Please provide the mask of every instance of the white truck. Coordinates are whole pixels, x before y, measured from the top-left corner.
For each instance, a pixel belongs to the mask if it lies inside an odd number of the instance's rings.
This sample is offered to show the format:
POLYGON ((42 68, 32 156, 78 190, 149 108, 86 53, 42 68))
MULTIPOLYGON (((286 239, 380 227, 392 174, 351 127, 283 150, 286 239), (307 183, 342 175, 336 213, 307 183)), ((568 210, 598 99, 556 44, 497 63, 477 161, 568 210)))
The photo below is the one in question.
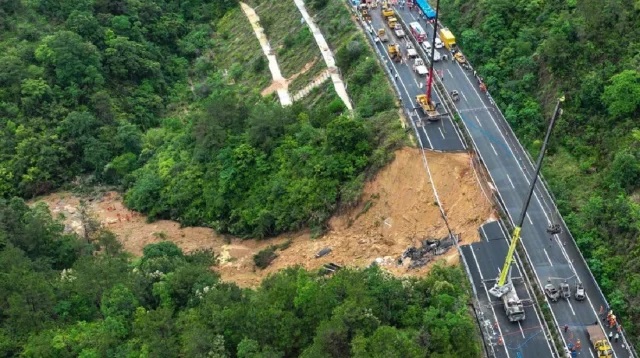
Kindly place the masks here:
POLYGON ((418 54, 412 43, 409 41, 406 42, 407 56, 411 58, 415 58, 419 55, 418 54))
POLYGON ((423 60, 420 58, 416 58, 413 67, 414 72, 421 76, 426 76, 427 72, 428 72, 423 60))
POLYGON ((396 23, 395 28, 394 26, 394 31, 397 37, 399 38, 403 38, 405 35, 405 33, 402 27, 399 23, 396 23))
MULTIPOLYGON (((442 58, 442 57, 438 50, 435 50, 434 53, 433 57, 433 61, 436 62, 440 61, 442 58)), ((429 53, 428 53, 429 55, 431 54, 429 53)))

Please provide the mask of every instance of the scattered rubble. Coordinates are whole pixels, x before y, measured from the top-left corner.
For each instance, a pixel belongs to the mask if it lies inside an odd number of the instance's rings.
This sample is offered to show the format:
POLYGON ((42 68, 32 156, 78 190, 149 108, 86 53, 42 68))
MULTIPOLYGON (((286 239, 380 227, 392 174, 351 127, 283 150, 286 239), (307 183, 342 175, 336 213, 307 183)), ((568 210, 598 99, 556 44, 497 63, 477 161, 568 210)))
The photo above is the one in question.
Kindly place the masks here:
POLYGON ((455 245, 455 241, 450 235, 442 239, 433 239, 429 238, 421 241, 421 247, 416 247, 412 246, 406 249, 398 259, 398 265, 408 265, 409 270, 421 267, 428 263, 436 256, 442 255, 448 251, 451 247, 455 245))
MULTIPOLYGON (((87 208, 99 223, 116 234, 126 250, 136 256, 140 256, 145 245, 171 239, 187 253, 197 249, 212 249, 219 257, 218 265, 214 269, 219 272, 224 280, 233 281, 243 287, 259 285, 263 278, 283 268, 299 265, 310 270, 322 269, 324 265, 332 263, 345 267, 366 267, 374 262, 397 276, 423 276, 435 261, 444 260, 449 264, 456 264, 459 260, 457 250, 450 250, 433 258, 425 266, 407 269, 411 260, 407 259, 407 266, 397 264, 397 259, 409 246, 422 247, 422 239, 446 237, 448 232, 441 217, 421 160, 421 151, 414 148, 404 148, 395 152, 395 160, 380 171, 374 179, 366 183, 361 202, 357 207, 343 210, 330 219, 328 233, 313 240, 308 230, 284 234, 268 240, 246 240, 218 234, 208 227, 182 227, 176 222, 162 220, 147 222, 145 216, 124 207, 121 194, 114 192, 98 194, 86 199, 87 208), (257 270, 253 259, 254 255, 271 246, 278 246, 277 256, 264 270, 257 270), (318 258, 314 257, 325 248, 331 248, 331 253, 318 258)), ((479 240, 477 227, 495 215, 490 205, 479 188, 470 165, 470 157, 464 153, 442 153, 426 152, 434 180, 452 228, 459 237, 460 244, 468 244, 479 240)), ((71 193, 59 192, 36 199, 47 203, 55 216, 62 213, 69 230, 82 234, 79 197, 71 193)))

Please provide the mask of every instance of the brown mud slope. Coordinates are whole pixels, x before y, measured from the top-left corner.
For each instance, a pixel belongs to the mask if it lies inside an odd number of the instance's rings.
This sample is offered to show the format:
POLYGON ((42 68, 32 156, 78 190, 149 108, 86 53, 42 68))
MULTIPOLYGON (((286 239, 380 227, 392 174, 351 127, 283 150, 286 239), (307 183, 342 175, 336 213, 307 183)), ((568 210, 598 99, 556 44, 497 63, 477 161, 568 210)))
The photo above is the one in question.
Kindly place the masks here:
MULTIPOLYGON (((273 239, 260 241, 224 237, 207 228, 183 227, 172 221, 145 222, 145 217, 124 208, 119 193, 111 192, 87 202, 99 221, 118 236, 127 251, 139 256, 145 245, 167 239, 175 242, 187 252, 200 248, 210 248, 220 255, 220 264, 215 268, 225 280, 234 281, 242 286, 255 286, 268 274, 289 266, 300 265, 310 269, 318 268, 328 262, 349 266, 367 266, 377 259, 383 267, 399 276, 424 274, 428 266, 418 270, 409 270, 404 266, 396 266, 395 259, 408 247, 427 237, 440 238, 448 234, 438 209, 423 163, 420 151, 412 148, 405 148, 396 152, 396 159, 365 186, 360 206, 337 215, 329 221, 330 230, 321 238, 311 239, 308 232, 285 234, 273 239), (290 247, 278 252, 278 258, 265 270, 256 269, 253 263, 253 254, 271 245, 281 243, 292 239, 290 247), (315 254, 325 246, 333 249, 329 255, 315 260, 315 254)), ((439 194, 454 232, 460 234, 464 244, 478 240, 477 227, 493 216, 491 205, 482 194, 475 180, 467 154, 427 153, 429 164, 439 194)), ((78 198, 68 193, 57 193, 42 198, 55 213, 64 213, 69 230, 78 228, 77 215, 78 198)), ((457 252, 453 247, 441 257, 452 264, 458 261, 457 252)))

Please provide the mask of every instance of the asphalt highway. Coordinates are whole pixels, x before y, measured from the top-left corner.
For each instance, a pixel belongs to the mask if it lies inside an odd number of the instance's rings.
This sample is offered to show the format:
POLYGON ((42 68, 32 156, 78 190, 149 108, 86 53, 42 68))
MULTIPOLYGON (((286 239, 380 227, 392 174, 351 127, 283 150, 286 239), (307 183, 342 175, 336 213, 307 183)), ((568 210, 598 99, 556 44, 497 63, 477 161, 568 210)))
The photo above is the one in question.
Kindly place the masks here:
MULTIPOLYGON (((613 330, 602 325, 604 321, 597 319, 601 309, 606 310, 607 304, 558 211, 550 195, 541 183, 538 182, 522 228, 522 241, 528 258, 534 269, 536 278, 542 288, 548 281, 556 285, 564 281, 570 284, 573 294, 578 280, 584 284, 588 298, 580 303, 573 299, 549 303, 558 327, 569 326, 569 332, 565 334, 561 333, 565 343, 575 343, 580 339, 582 348, 580 354, 588 357, 595 356, 595 352, 590 347, 585 328, 597 322, 607 334, 613 330), (551 223, 560 224, 563 233, 551 236, 545 231, 551 223)), ((443 83, 448 92, 456 90, 461 94, 461 100, 455 103, 458 112, 493 181, 512 224, 519 217, 530 181, 534 173, 533 166, 505 119, 487 94, 480 91, 473 70, 464 70, 459 64, 450 61, 438 63, 445 76, 443 83)), ((420 19, 416 12, 396 8, 397 14, 405 23, 419 20, 431 38, 433 32, 433 26, 420 19)), ((633 356, 623 338, 620 343, 612 343, 615 357, 627 358, 633 356)))
MULTIPOLYGON (((416 124, 422 148, 443 151, 463 151, 465 147, 457 128, 452 121, 451 117, 446 115, 443 107, 439 107, 439 112, 444 115, 437 121, 427 121, 421 111, 417 106, 415 99, 416 95, 425 93, 426 83, 426 78, 417 74, 413 71, 413 60, 405 58, 399 63, 392 61, 387 50, 387 44, 396 43, 400 45, 402 53, 406 53, 406 47, 404 39, 398 39, 382 19, 379 8, 371 11, 372 19, 370 31, 366 31, 382 56, 382 60, 394 74, 399 76, 393 79, 396 83, 400 91, 400 97, 405 108, 411 115, 411 119, 416 124), (375 41, 377 30, 384 27, 390 42, 375 41)), ((433 91, 434 102, 437 103, 441 101, 437 94, 433 91)), ((435 63, 434 70, 439 67, 439 63, 435 63)))
POLYGON ((504 306, 501 300, 490 295, 488 291, 493 285, 503 263, 508 250, 508 243, 505 232, 499 222, 495 221, 483 225, 479 230, 482 241, 461 247, 465 263, 469 269, 483 318, 490 321, 483 325, 483 329, 488 329, 492 334, 491 345, 496 357, 518 357, 523 358, 550 357, 552 353, 550 343, 545 334, 539 317, 534 309, 533 304, 521 275, 519 268, 515 265, 512 271, 512 279, 518 295, 524 304, 526 320, 515 323, 508 320, 504 312, 504 306), (492 324, 492 316, 496 323, 492 324), (501 336, 503 341, 498 341, 501 336))

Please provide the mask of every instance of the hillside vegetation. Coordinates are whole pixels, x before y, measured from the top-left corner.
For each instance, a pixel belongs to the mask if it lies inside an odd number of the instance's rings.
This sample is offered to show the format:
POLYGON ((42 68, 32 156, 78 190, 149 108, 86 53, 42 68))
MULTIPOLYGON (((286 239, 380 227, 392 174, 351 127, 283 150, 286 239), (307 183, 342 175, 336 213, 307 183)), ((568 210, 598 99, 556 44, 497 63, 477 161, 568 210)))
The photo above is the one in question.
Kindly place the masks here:
POLYGON ((468 311, 469 289, 465 274, 460 268, 436 266, 425 279, 396 279, 375 267, 364 270, 341 270, 330 278, 296 268, 287 269, 267 278, 257 290, 241 289, 234 284, 225 283, 209 268, 215 261, 212 251, 200 251, 184 254, 174 243, 162 242, 145 246, 142 258, 130 260, 112 233, 98 229, 89 216, 84 219, 85 237, 63 233, 63 225, 53 219, 43 203, 31 209, 18 198, 8 201, 0 200, 0 289, 0 356, 49 357, 233 357, 247 358, 306 357, 474 357, 479 355, 479 341, 470 337, 476 326, 468 311))
MULTIPOLYGON (((167 119, 160 128, 148 131, 142 141, 144 166, 128 178, 127 205, 152 217, 176 219, 186 225, 203 225, 212 227, 220 232, 243 236, 264 237, 310 225, 316 234, 321 231, 325 222, 339 205, 356 205, 365 179, 388 162, 394 149, 404 140, 390 90, 383 73, 362 36, 356 33, 336 49, 338 63, 347 82, 356 110, 352 118, 332 90, 326 91, 310 107, 301 102, 282 109, 277 102, 262 99, 245 89, 250 83, 245 79, 254 76, 250 71, 228 71, 236 85, 230 85, 227 77, 221 74, 203 78, 190 112, 182 123, 172 118, 167 119)), ((278 14, 278 22, 299 24, 299 16, 290 11, 265 11, 273 3, 266 2, 256 6, 258 13, 267 24, 274 23, 273 14, 278 14)), ((303 41, 314 41, 307 37, 288 40, 285 35, 278 51, 279 58, 303 51, 311 51, 303 41), (294 51, 287 50, 288 45, 298 49, 294 51)), ((343 23, 350 23, 349 13, 338 1, 341 12, 337 14, 343 23)), ((268 34, 284 27, 266 27, 268 34)), ((233 33, 225 32, 225 37, 236 38, 233 33)), ((220 62, 219 67, 228 65, 220 62)))
MULTIPOLYGON (((243 16, 236 1, 138 2, 133 0, 121 2, 94 0, 62 4, 45 0, 25 3, 17 1, 2 2, 0 92, 0 149, 0 191, 6 199, 14 195, 31 198, 78 179, 86 184, 104 183, 116 185, 127 191, 126 202, 132 208, 149 214, 151 218, 171 218, 187 225, 199 224, 241 236, 264 237, 310 225, 318 233, 338 205, 355 205, 364 181, 390 160, 394 149, 404 141, 390 88, 363 37, 355 32, 334 48, 356 107, 355 115, 350 117, 330 86, 318 88, 303 101, 282 109, 273 96, 262 98, 259 94, 270 78, 265 60, 247 19, 243 16)), ((266 33, 272 35, 286 75, 300 72, 307 62, 319 57, 319 51, 306 27, 301 28, 299 10, 291 3, 253 3, 264 18, 266 33)), ((355 29, 342 2, 331 3, 336 20, 355 29)), ((328 3, 310 2, 311 10, 323 12, 328 3)))
POLYGON ((561 93, 567 95, 564 111, 553 136, 549 159, 543 170, 559 207, 601 287, 635 344, 640 343, 640 168, 640 7, 636 0, 599 0, 550 2, 512 1, 458 1, 442 3, 444 21, 458 32, 459 42, 488 84, 495 99, 523 143, 536 155, 545 124, 555 100, 561 93))

